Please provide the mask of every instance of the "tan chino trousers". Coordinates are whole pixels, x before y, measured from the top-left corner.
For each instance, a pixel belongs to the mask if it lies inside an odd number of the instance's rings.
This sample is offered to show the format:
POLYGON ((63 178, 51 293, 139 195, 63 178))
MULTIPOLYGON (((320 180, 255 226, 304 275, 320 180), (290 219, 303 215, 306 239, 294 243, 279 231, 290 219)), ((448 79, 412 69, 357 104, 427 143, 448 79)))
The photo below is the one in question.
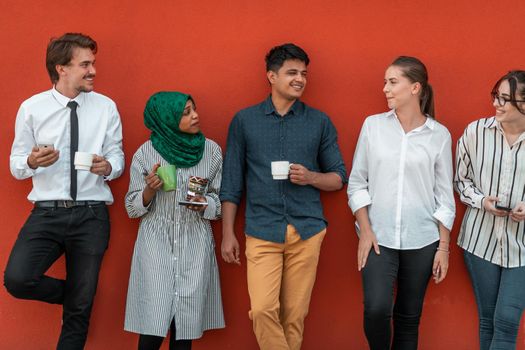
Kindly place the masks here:
POLYGON ((294 226, 288 225, 285 239, 285 243, 277 243, 263 240, 247 235, 246 240, 247 273, 248 287, 251 303, 250 319, 252 319, 254 332, 261 350, 300 350, 303 338, 304 320, 308 312, 311 294, 315 281, 320 250, 323 239, 326 233, 326 229, 306 240, 301 239, 294 226))

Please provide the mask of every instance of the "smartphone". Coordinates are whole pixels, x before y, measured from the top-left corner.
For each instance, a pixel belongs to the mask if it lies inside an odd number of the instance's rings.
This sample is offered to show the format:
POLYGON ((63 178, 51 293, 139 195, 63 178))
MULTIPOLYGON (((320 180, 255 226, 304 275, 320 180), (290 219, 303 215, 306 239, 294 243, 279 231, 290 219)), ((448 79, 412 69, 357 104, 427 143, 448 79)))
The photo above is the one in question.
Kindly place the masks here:
POLYGON ((38 144, 38 147, 41 149, 45 149, 54 150, 54 145, 52 144, 38 144))
POLYGON ((200 202, 194 201, 196 202, 186 201, 179 201, 178 205, 186 205, 201 206, 205 206, 209 204, 206 202, 200 202))
POLYGON ((508 212, 512 211, 512 208, 507 207, 503 206, 501 206, 496 203, 495 206, 496 209, 506 211, 510 211, 508 212))

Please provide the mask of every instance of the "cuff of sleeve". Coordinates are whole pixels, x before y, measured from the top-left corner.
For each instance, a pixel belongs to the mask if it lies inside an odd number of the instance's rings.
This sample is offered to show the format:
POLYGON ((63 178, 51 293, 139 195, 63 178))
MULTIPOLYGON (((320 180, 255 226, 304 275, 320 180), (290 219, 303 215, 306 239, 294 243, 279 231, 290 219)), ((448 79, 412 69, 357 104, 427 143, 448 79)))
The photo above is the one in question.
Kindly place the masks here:
POLYGON ((354 213, 361 208, 370 205, 372 202, 371 198, 367 190, 360 190, 353 193, 349 196, 349 199, 348 204, 352 211, 354 213))
POLYGON ((149 209, 151 206, 151 205, 155 199, 153 198, 151 202, 145 207, 143 204, 142 191, 135 196, 135 197, 133 204, 137 212, 138 216, 141 216, 147 213, 148 213, 149 209))
POLYGON ((230 202, 235 204, 238 205, 240 204, 240 197, 238 197, 226 194, 221 193, 220 196, 220 201, 223 202, 230 202))
POLYGON ((103 177, 104 181, 110 181, 114 179, 115 179, 116 170, 115 167, 114 163, 111 159, 107 159, 107 160, 111 165, 111 170, 110 174, 106 176, 104 175, 103 177))
POLYGON ((449 230, 453 229, 452 228, 455 216, 455 213, 448 208, 444 207, 445 206, 441 206, 434 212, 433 217, 440 222, 449 230))
POLYGON ((28 163, 27 162, 27 157, 25 162, 20 162, 16 168, 17 171, 23 173, 24 175, 31 176, 35 175, 37 171, 39 168, 34 169, 30 168, 28 163))
POLYGON ((104 181, 109 181, 113 180, 114 175, 112 174, 115 174, 115 166, 114 168, 112 161, 111 163, 111 159, 107 159, 108 163, 111 164, 111 171, 108 176, 104 175, 104 181))
POLYGON ((472 196, 472 200, 470 204, 473 207, 480 209, 482 209, 482 201, 485 196, 480 194, 476 194, 474 193, 470 196, 472 196))
POLYGON ((211 220, 215 219, 217 215, 216 214, 217 205, 216 204, 213 198, 209 196, 205 196, 205 197, 207 201, 207 206, 203 212, 202 216, 206 219, 211 220))
POLYGON ((341 177, 342 184, 344 185, 348 183, 348 178, 344 172, 345 171, 339 170, 341 171, 335 171, 335 173, 341 177))

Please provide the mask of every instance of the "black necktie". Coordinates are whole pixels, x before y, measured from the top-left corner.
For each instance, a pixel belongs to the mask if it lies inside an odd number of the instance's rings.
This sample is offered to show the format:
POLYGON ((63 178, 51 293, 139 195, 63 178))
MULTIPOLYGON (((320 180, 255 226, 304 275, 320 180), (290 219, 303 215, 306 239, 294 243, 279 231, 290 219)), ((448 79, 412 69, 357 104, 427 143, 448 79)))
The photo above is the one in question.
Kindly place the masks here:
POLYGON ((70 101, 67 105, 71 110, 70 115, 71 134, 70 157, 70 193, 72 200, 76 200, 77 192, 77 172, 75 168, 74 161, 75 154, 78 150, 78 138, 79 134, 78 127, 78 118, 76 110, 78 106, 78 103, 74 101, 70 101))

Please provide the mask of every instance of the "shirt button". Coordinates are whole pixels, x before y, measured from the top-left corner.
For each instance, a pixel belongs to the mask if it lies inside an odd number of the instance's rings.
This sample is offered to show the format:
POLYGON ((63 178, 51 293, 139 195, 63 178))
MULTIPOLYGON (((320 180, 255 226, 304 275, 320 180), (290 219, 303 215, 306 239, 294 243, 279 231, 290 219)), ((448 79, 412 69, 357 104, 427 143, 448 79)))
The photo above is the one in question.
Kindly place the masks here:
POLYGON ((178 260, 178 258, 176 257, 174 257, 174 260, 178 260))

